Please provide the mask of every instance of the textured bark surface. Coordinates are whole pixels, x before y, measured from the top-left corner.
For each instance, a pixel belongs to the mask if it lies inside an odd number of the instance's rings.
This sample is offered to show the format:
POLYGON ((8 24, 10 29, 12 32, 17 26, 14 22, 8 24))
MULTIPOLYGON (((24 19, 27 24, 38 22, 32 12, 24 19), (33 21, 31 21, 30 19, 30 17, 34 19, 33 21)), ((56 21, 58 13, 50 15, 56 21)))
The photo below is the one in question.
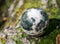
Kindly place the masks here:
POLYGON ((56 44, 60 44, 60 33, 58 36, 57 34, 56 40, 56 44))

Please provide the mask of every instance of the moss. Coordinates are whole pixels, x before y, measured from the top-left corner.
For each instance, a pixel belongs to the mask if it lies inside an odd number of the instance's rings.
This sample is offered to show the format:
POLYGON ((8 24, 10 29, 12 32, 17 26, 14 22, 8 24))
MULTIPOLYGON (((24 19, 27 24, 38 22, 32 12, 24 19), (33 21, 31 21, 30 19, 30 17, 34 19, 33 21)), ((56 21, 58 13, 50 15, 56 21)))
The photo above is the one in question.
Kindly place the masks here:
POLYGON ((5 44, 5 42, 6 42, 4 38, 0 38, 0 44, 5 44))
POLYGON ((60 0, 56 0, 57 3, 60 9, 60 0))

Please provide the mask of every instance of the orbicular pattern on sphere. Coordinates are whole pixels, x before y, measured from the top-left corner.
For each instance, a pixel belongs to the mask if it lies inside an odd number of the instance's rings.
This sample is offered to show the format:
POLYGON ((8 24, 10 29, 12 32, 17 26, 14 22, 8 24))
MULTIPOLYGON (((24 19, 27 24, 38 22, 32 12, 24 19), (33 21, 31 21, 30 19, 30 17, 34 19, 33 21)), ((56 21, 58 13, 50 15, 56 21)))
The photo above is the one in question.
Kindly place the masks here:
POLYGON ((42 34, 44 32, 44 28, 48 25, 48 17, 46 13, 44 13, 46 12, 41 9, 37 8, 32 8, 30 9, 25 10, 21 18, 21 24, 24 32, 29 35, 35 35, 42 34))

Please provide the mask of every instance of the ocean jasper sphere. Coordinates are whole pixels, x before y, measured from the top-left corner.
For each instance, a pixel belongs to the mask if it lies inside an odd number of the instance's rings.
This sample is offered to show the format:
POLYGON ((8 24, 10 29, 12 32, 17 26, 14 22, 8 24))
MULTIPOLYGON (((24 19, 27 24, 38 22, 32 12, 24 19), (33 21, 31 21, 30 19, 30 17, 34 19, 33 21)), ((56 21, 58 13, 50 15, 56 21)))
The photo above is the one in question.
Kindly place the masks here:
POLYGON ((21 25, 23 29, 23 30, 26 34, 34 36, 32 35, 41 35, 46 31, 44 29, 47 27, 48 23, 48 17, 46 13, 46 12, 41 9, 37 8, 32 8, 25 10, 23 14, 22 13, 21 21, 21 25))

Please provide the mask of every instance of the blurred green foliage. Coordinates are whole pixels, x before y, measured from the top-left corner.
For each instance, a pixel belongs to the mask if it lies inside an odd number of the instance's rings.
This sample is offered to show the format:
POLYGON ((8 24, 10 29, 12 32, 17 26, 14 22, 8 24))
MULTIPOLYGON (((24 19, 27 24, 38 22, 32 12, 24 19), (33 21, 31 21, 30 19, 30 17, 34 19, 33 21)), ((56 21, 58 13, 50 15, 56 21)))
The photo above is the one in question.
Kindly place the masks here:
POLYGON ((56 0, 57 3, 60 9, 60 0, 56 0))

